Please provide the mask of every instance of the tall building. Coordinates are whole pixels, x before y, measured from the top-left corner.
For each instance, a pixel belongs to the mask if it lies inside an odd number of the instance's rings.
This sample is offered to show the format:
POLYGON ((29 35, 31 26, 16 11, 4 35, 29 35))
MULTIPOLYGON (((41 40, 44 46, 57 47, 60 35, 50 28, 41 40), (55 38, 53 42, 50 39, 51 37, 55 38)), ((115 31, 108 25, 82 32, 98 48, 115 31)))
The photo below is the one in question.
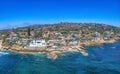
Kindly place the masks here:
POLYGON ((28 36, 31 36, 30 32, 30 28, 28 28, 28 36))

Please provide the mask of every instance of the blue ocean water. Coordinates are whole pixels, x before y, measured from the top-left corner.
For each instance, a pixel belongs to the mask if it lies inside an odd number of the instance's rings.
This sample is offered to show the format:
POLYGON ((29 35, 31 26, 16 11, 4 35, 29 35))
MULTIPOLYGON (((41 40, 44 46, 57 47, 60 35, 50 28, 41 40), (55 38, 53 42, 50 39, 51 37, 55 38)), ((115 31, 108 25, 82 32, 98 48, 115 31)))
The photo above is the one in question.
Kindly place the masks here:
POLYGON ((64 53, 67 55, 60 56, 55 60, 49 59, 45 57, 47 57, 46 55, 41 53, 36 55, 32 54, 24 54, 8 52, 0 52, 0 74, 120 74, 120 41, 115 42, 117 43, 110 44, 106 44, 98 46, 86 47, 86 51, 88 52, 89 56, 83 56, 79 53, 75 53, 69 52, 71 53, 64 53))

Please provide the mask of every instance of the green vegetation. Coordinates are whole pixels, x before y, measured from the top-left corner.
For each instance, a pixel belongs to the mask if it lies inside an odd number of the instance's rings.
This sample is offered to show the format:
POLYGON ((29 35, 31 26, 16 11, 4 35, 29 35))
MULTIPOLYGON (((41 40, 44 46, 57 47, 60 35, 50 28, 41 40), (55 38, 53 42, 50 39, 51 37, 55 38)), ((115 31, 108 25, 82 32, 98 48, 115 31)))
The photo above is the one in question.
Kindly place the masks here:
POLYGON ((46 41, 56 39, 60 40, 64 39, 67 42, 73 40, 79 40, 83 42, 88 41, 94 41, 92 40, 96 37, 101 37, 105 40, 115 39, 119 39, 120 37, 120 28, 118 27, 113 26, 104 24, 94 23, 59 23, 57 24, 51 24, 53 25, 49 24, 43 25, 39 24, 31 26, 23 27, 14 29, 2 30, 0 32, 0 40, 3 40, 3 45, 9 46, 13 46, 15 44, 23 46, 28 45, 30 42, 30 40, 35 39, 44 39, 46 41), (30 28, 31 32, 30 31, 31 35, 32 36, 28 36, 28 28, 30 28))

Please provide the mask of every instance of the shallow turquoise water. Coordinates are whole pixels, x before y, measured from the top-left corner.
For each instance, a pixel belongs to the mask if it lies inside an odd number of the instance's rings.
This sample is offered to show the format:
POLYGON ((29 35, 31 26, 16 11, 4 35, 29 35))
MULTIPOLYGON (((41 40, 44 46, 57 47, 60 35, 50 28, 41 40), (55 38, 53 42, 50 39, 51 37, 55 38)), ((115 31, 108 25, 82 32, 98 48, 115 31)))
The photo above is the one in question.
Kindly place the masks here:
POLYGON ((35 55, 31 54, 22 54, 7 52, 0 52, 0 74, 120 74, 120 41, 117 42, 112 44, 106 44, 99 46, 86 47, 86 49, 89 54, 90 55, 86 57, 81 55, 80 53, 65 53, 67 54, 63 56, 59 56, 56 60, 49 59, 45 57, 48 57, 44 54, 39 54, 35 55))

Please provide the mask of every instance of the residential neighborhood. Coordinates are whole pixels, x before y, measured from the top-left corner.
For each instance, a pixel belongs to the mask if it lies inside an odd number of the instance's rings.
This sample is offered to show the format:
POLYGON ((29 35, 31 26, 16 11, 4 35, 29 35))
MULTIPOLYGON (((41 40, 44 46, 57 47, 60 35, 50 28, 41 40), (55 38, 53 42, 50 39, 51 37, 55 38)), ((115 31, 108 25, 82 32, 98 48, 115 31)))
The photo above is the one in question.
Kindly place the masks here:
POLYGON ((77 50, 82 47, 85 46, 97 45, 105 43, 110 43, 114 42, 119 39, 120 39, 120 28, 104 24, 92 23, 58 23, 60 24, 44 25, 43 26, 39 25, 31 26, 13 29, 5 30, 1 30, 0 33, 1 45, 0 47, 4 49, 22 50, 26 51, 29 50, 49 50, 47 51, 54 50, 60 50, 64 51, 72 49, 77 49, 77 50))

